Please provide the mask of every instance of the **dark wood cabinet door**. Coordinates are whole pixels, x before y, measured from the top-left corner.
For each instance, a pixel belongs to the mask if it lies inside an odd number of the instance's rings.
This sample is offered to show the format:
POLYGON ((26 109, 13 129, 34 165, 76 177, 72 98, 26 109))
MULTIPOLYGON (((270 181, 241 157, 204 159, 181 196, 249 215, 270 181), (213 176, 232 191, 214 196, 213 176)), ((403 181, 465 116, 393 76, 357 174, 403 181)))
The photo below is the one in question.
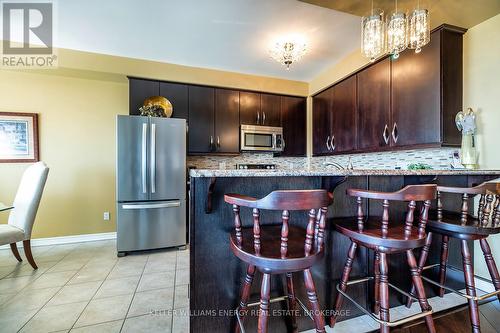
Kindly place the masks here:
POLYGON ((313 101, 313 155, 322 155, 331 153, 329 142, 331 138, 331 115, 333 91, 332 88, 330 88, 314 96, 313 101))
POLYGON ((333 153, 338 153, 351 151, 355 150, 357 146, 356 138, 356 116, 357 112, 356 97, 356 76, 354 75, 346 79, 332 87, 333 91, 332 98, 332 108, 331 117, 332 121, 331 138, 331 149, 333 153))
POLYGON ((365 69, 357 74, 358 118, 358 149, 373 150, 390 145, 390 106, 391 66, 389 57, 365 69))
POLYGON ((129 78, 129 115, 140 115, 139 108, 143 106, 144 99, 154 96, 158 96, 160 93, 160 85, 159 81, 141 79, 129 78))
POLYGON ((189 86, 189 127, 188 131, 189 149, 188 148, 189 153, 203 153, 212 152, 215 147, 214 123, 215 119, 214 108, 214 88, 198 86, 189 86))
POLYGON ((240 94, 240 123, 248 125, 256 125, 260 124, 261 118, 261 100, 260 93, 249 92, 245 92, 241 91, 240 94))
POLYGON ((398 59, 392 61, 392 109, 391 140, 394 146, 402 146, 437 143, 441 143, 441 99, 440 82, 441 78, 440 71, 440 34, 433 33, 429 44, 424 47, 421 52, 417 54, 411 49, 401 53, 398 59))
POLYGON ((306 124, 306 99, 301 97, 281 96, 281 123, 283 127, 283 133, 285 145, 284 151, 279 155, 284 156, 305 156, 306 154, 307 131, 306 124))
POLYGON ((269 126, 273 126, 277 127, 281 126, 280 109, 281 111, 281 98, 279 95, 267 94, 261 94, 261 119, 260 125, 269 126))
POLYGON ((167 82, 160 82, 160 96, 166 97, 171 103, 173 107, 173 112, 172 117, 175 118, 188 119, 188 86, 184 84, 173 83, 167 82))
POLYGON ((239 110, 239 91, 224 89, 215 89, 215 148, 216 152, 223 153, 239 153, 239 125, 240 121, 239 110))

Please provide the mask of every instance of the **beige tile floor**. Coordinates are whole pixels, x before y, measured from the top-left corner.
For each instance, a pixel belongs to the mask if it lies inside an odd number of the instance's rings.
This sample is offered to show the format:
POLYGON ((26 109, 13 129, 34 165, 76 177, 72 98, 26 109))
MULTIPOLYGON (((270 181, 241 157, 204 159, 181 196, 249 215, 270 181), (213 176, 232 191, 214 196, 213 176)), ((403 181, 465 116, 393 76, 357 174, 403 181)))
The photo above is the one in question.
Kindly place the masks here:
MULTIPOLYGON (((34 257, 40 269, 34 271, 26 261, 18 264, 9 249, 0 250, 0 333, 16 332, 90 332, 94 333, 133 332, 165 332, 180 333, 189 331, 188 309, 189 251, 169 250, 135 254, 120 258, 116 257, 116 241, 101 241, 84 243, 37 247, 33 248, 34 257)), ((25 258, 21 249, 21 256, 25 258)))

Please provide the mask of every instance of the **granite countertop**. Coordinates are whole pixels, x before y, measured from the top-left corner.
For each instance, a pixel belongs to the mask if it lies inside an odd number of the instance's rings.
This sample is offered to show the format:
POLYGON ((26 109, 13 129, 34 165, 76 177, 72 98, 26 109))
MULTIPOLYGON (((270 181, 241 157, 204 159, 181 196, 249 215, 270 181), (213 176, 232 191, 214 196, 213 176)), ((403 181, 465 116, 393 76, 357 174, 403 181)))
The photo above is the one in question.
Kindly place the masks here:
POLYGON ((472 170, 460 169, 438 170, 414 170, 392 169, 368 169, 340 170, 333 168, 326 167, 324 168, 298 169, 255 170, 225 169, 190 169, 190 177, 271 177, 304 176, 383 176, 392 175, 396 176, 401 175, 419 176, 432 175, 500 175, 500 170, 472 170))

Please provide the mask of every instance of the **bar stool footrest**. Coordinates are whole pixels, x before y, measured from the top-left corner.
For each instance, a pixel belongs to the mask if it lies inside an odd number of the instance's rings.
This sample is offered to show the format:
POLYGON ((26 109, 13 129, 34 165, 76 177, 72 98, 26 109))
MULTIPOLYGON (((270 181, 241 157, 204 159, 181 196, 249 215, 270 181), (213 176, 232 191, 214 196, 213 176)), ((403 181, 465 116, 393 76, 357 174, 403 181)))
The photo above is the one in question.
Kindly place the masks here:
MULTIPOLYGON (((433 312, 432 310, 426 311, 413 315, 394 321, 386 321, 382 320, 366 309, 358 303, 351 297, 347 293, 340 290, 339 283, 336 286, 337 291, 343 295, 347 299, 357 307, 357 308, 370 317, 379 324, 391 327, 399 326, 408 322, 425 317, 432 314, 433 312)), ((346 282, 347 286, 370 281, 374 279, 373 275, 359 279, 353 280, 346 282)), ((388 283, 389 286, 400 293, 407 297, 417 300, 415 297, 392 284, 388 283)))
MULTIPOLYGON (((298 297, 295 297, 295 299, 300 306, 310 319, 314 321, 314 319, 311 314, 310 311, 298 297)), ((236 315, 238 324, 240 328, 240 333, 245 333, 244 327, 240 316, 240 309, 239 305, 236 309, 236 315)), ((277 296, 279 297, 271 298, 270 300, 270 304, 274 303, 288 300, 290 298, 287 296, 277 296)), ((256 302, 255 302, 247 304, 247 307, 255 307, 260 305, 260 301, 256 302)))
MULTIPOLYGON (((468 295, 450 287, 441 284, 435 281, 424 276, 421 276, 423 280, 429 283, 449 291, 454 293, 462 297, 476 301, 480 301, 491 297, 500 294, 500 290, 492 292, 479 296, 472 296, 468 295)), ((431 264, 433 265, 424 266, 421 271, 423 271, 437 267, 441 264, 431 264)), ((446 269, 462 272, 461 270, 455 267, 446 264, 446 269)), ((492 282, 474 274, 474 278, 490 283, 492 282)))

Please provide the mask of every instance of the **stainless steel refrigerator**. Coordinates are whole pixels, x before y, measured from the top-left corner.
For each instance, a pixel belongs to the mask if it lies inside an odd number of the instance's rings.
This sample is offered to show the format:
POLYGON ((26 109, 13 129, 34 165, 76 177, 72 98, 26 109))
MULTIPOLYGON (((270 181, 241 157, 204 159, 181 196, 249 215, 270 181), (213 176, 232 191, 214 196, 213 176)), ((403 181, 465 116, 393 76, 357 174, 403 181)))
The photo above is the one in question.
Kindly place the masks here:
POLYGON ((117 171, 116 175, 117 195, 117 251, 120 256, 132 251, 181 246, 186 244, 186 120, 178 119, 118 115, 117 120, 117 171))

